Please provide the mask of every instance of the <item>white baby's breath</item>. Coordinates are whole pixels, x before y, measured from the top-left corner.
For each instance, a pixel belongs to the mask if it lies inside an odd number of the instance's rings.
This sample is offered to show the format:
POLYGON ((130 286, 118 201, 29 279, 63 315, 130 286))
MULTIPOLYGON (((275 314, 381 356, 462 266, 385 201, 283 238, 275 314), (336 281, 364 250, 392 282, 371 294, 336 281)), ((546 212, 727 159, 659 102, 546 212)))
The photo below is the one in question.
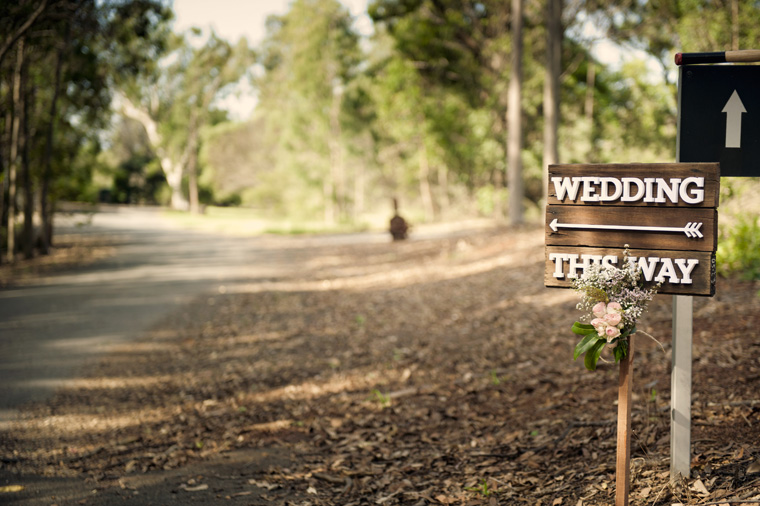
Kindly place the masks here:
POLYGON ((629 258, 629 252, 627 244, 624 251, 624 260, 621 267, 599 263, 588 266, 581 277, 574 280, 573 287, 583 296, 576 308, 585 312, 587 320, 593 318, 592 309, 599 303, 609 304, 616 303, 620 305, 621 322, 604 335, 607 325, 600 323, 599 318, 591 321, 597 325, 576 323, 573 327, 574 332, 585 336, 576 348, 575 357, 588 352, 594 353, 592 357, 587 356, 586 367, 593 370, 605 343, 615 344, 615 355, 616 361, 627 356, 628 342, 629 336, 634 333, 637 322, 656 293, 659 285, 649 289, 642 288, 641 273, 637 266, 629 258))

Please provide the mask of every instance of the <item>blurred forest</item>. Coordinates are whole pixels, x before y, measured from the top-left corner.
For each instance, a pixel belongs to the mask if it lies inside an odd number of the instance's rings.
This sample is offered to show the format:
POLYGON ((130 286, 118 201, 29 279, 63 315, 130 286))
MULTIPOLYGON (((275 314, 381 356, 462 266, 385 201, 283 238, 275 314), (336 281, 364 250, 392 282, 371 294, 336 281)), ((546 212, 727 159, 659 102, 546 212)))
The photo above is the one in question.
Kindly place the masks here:
POLYGON ((171 1, 151 0, 18 0, 0 3, 0 239, 0 262, 47 252, 52 242, 52 214, 60 201, 160 204, 199 213, 206 205, 242 206, 262 215, 318 220, 330 226, 359 226, 390 217, 394 197, 412 223, 478 216, 506 217, 514 224, 540 216, 546 165, 558 162, 673 162, 676 131, 676 86, 673 59, 675 51, 713 51, 757 47, 760 40, 760 11, 755 0, 675 0, 622 2, 583 0, 369 0, 372 36, 360 35, 348 10, 337 0, 292 0, 288 13, 268 18, 266 39, 257 47, 198 30, 175 33, 171 1), (638 49, 660 64, 661 72, 652 72, 646 61, 633 61, 611 68, 594 59, 592 48, 602 40, 614 41, 626 51, 638 49), (218 101, 247 80, 255 91, 259 104, 247 121, 232 121, 218 101))

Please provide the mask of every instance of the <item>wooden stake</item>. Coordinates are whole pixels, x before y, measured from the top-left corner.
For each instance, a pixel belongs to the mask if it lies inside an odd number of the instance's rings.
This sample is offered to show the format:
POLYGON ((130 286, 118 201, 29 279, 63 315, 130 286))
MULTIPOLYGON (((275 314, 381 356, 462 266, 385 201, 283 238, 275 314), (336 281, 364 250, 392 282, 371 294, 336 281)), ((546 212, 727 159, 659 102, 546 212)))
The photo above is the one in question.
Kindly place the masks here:
POLYGON ((617 440, 616 485, 616 499, 615 506, 628 506, 628 499, 630 488, 630 450, 632 387, 633 357, 633 339, 630 335, 627 357, 620 362, 620 370, 618 386, 618 407, 617 440))

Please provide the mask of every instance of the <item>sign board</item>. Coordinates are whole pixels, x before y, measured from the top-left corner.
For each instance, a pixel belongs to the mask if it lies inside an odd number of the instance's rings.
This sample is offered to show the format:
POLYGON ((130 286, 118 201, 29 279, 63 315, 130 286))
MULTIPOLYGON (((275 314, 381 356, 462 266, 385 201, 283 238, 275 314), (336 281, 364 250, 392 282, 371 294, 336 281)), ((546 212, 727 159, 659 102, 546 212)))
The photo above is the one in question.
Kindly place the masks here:
POLYGON ((678 137, 677 158, 679 162, 720 162, 721 176, 760 176, 760 66, 734 65, 685 65, 680 68, 678 137))
POLYGON ((545 286, 571 288, 573 279, 582 276, 585 268, 595 263, 621 266, 624 246, 629 244, 630 260, 638 265, 646 284, 662 283, 659 293, 713 296, 715 283, 715 252, 717 245, 717 210, 719 195, 719 165, 714 163, 680 163, 676 164, 607 164, 553 165, 549 167, 549 195, 546 216, 546 249, 545 286))

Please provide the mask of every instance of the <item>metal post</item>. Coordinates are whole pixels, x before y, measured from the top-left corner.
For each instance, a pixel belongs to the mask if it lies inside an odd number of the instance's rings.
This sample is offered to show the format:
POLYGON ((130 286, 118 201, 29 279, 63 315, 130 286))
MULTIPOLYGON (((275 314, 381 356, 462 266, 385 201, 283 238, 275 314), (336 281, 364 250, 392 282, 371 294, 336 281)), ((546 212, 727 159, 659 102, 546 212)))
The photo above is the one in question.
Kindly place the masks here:
POLYGON ((693 321, 693 297, 674 295, 673 300, 673 341, 671 373, 671 481, 677 480, 680 476, 686 478, 690 477, 691 445, 691 400, 692 378, 692 343, 693 321))

